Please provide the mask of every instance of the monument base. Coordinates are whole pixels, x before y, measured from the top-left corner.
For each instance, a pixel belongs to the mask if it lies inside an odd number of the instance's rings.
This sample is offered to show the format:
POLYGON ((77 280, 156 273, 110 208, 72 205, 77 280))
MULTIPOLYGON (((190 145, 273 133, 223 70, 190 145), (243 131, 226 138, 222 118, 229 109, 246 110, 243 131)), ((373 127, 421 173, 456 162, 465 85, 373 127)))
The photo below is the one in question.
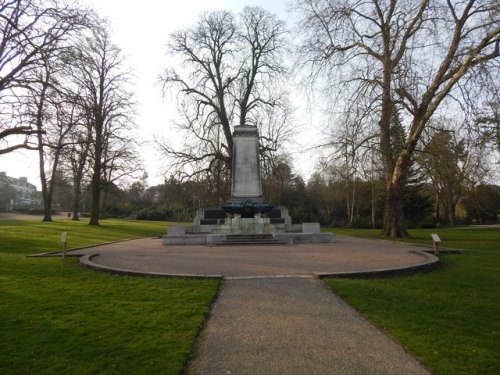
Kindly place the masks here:
POLYGON ((211 245, 225 242, 228 236, 241 235, 271 235, 277 241, 291 245, 301 243, 330 243, 335 241, 333 233, 321 233, 320 227, 320 223, 287 224, 283 223, 271 224, 271 218, 258 216, 257 214, 254 218, 245 218, 235 215, 235 217, 225 219, 223 224, 215 225, 195 225, 191 226, 177 225, 169 225, 167 234, 162 237, 162 244, 167 246, 172 245, 211 245))
POLYGON ((193 245, 206 244, 239 246, 244 245, 253 245, 334 242, 334 237, 332 233, 321 233, 319 223, 306 223, 299 225, 293 225, 287 208, 272 205, 263 199, 259 157, 259 139, 257 126, 240 125, 234 128, 233 139, 231 198, 222 207, 198 209, 192 227, 175 225, 168 228, 168 233, 164 236, 162 241, 164 245, 193 245))
POLYGON ((211 230, 212 233, 223 234, 271 234, 275 231, 274 225, 270 224, 270 219, 257 214, 252 218, 246 218, 239 215, 234 215, 234 217, 229 217, 225 219, 225 223, 211 230))

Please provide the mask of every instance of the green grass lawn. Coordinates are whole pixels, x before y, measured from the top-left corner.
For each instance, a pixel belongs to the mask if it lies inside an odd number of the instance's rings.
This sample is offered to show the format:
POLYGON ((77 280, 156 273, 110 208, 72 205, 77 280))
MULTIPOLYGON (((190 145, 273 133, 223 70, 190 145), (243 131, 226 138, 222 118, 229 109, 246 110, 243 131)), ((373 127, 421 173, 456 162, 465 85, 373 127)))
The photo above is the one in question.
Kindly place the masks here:
MULTIPOLYGON (((193 341, 216 293, 218 282, 180 279, 163 279, 117 276, 89 271, 75 266, 75 259, 47 258, 28 258, 24 255, 61 249, 60 237, 63 230, 68 232, 69 248, 141 236, 159 236, 165 232, 166 223, 117 220, 103 220, 100 227, 88 226, 86 221, 58 220, 50 224, 34 221, 0 221, 0 373, 5 374, 57 374, 62 373, 81 374, 100 373, 119 374, 180 373, 192 347, 193 341)), ((429 233, 437 232, 443 241, 443 247, 467 249, 466 254, 441 256, 443 266, 434 272, 407 276, 376 279, 332 279, 327 281, 334 291, 394 337, 417 356, 437 374, 500 374, 500 231, 496 229, 475 229, 452 228, 436 230, 413 230, 411 242, 431 245, 429 233)), ((378 232, 369 230, 335 230, 336 233, 377 237, 378 232)))
POLYGON ((38 221, 0 221, 0 373, 5 374, 157 374, 180 374, 191 350, 193 342, 218 288, 218 282, 181 279, 162 279, 118 276, 90 271, 77 267, 75 259, 47 258, 26 258, 28 254, 61 249, 60 237, 62 231, 67 231, 69 248, 140 236, 158 236, 165 233, 166 223, 116 220, 103 220, 100 227, 87 226, 87 221, 77 222, 59 220, 52 223, 42 223, 38 221))
POLYGON ((45 223, 38 220, 0 220, 0 253, 32 254, 56 250, 62 250, 61 233, 65 231, 68 233, 68 248, 84 246, 123 239, 151 236, 160 236, 166 233, 167 223, 129 220, 101 220, 101 226, 88 226, 88 220, 74 221, 63 219, 58 219, 53 222, 45 223))
MULTIPOLYGON (((356 279, 331 279, 326 281, 333 291, 386 331, 422 360, 435 374, 500 374, 500 230, 483 228, 450 228, 446 229, 412 230, 410 242, 431 245, 430 233, 438 233, 443 242, 441 246, 468 250, 463 255, 441 255, 442 267, 432 272, 399 277, 356 279)), ((334 233, 365 236, 374 238, 378 236, 379 230, 340 230, 334 229, 334 233)))

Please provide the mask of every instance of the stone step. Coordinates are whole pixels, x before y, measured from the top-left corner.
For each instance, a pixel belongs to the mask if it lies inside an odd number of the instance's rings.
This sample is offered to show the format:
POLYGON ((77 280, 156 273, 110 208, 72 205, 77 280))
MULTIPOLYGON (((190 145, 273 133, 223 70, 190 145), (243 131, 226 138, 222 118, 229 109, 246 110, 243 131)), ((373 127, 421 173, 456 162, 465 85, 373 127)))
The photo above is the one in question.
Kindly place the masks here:
POLYGON ((237 241, 250 240, 248 241, 257 240, 273 240, 274 238, 272 234, 239 234, 237 235, 227 235, 226 237, 226 241, 237 241))
POLYGON ((280 240, 275 239, 272 234, 231 234, 227 235, 225 240, 214 243, 214 245, 219 246, 244 245, 283 245, 287 243, 280 240))
POLYGON ((283 241, 275 240, 270 240, 266 241, 262 240, 256 240, 252 241, 224 241, 216 242, 212 245, 217 246, 236 246, 234 245, 241 246, 264 245, 286 245, 287 243, 283 241))

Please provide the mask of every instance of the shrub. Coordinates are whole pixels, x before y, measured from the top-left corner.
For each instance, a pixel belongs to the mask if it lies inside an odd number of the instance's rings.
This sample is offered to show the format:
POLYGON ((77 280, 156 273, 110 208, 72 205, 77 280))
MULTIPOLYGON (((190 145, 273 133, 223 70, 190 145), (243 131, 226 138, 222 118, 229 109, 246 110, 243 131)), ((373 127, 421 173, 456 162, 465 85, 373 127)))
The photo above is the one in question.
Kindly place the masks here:
POLYGON ((135 213, 134 217, 138 220, 163 221, 167 221, 173 219, 173 214, 171 211, 154 207, 150 207, 141 209, 135 213))

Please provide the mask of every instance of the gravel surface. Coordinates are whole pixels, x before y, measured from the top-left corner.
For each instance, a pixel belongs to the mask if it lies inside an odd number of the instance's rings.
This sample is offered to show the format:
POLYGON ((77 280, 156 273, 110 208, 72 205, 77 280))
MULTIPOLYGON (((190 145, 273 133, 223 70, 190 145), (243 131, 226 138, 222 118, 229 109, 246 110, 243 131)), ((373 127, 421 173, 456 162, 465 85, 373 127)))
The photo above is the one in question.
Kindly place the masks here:
POLYGON ((292 246, 231 246, 217 247, 195 246, 163 246, 159 238, 151 238, 126 241, 95 247, 72 251, 71 254, 89 254, 96 253, 100 255, 92 258, 95 263, 120 269, 162 273, 200 275, 222 275, 226 278, 233 277, 328 274, 338 272, 368 271, 382 269, 415 266, 429 263, 432 259, 428 256, 414 251, 423 249, 416 246, 386 241, 368 240, 345 236, 337 236, 337 243, 311 244, 299 244, 292 246))

